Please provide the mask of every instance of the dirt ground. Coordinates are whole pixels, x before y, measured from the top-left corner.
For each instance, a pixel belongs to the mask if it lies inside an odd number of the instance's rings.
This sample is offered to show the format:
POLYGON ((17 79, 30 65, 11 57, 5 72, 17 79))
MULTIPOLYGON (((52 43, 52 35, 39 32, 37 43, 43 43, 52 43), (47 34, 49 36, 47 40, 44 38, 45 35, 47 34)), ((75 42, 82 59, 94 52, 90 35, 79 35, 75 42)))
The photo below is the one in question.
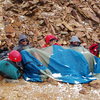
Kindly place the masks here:
POLYGON ((67 83, 65 84, 66 83, 61 83, 57 82, 57 84, 55 84, 47 82, 40 83, 32 82, 27 82, 21 79, 22 80, 18 80, 11 82, 5 82, 4 80, 0 82, 0 100, 100 100, 100 89, 92 87, 87 84, 83 84, 83 85, 81 84, 71 85, 67 83))

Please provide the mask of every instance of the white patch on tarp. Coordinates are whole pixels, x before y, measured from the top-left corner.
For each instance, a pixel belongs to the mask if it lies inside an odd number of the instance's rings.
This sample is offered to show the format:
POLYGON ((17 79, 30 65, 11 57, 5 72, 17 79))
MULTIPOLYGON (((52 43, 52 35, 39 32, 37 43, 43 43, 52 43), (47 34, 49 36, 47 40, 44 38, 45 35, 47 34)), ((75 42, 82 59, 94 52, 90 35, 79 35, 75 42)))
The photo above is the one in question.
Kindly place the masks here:
POLYGON ((69 68, 69 66, 67 65, 64 66, 69 68))
POLYGON ((79 84, 81 82, 77 81, 75 81, 74 80, 75 84, 79 84))
POLYGON ((63 76, 59 73, 55 73, 51 75, 55 78, 60 77, 61 77, 63 76))
POLYGON ((98 79, 95 77, 89 77, 89 79, 98 79))
POLYGON ((97 65, 96 60, 94 64, 96 65, 96 63, 97 65))
POLYGON ((85 79, 87 78, 85 76, 81 76, 85 79))
POLYGON ((26 80, 27 81, 31 79, 27 77, 26 80))
POLYGON ((91 71, 89 74, 89 75, 93 75, 91 71))

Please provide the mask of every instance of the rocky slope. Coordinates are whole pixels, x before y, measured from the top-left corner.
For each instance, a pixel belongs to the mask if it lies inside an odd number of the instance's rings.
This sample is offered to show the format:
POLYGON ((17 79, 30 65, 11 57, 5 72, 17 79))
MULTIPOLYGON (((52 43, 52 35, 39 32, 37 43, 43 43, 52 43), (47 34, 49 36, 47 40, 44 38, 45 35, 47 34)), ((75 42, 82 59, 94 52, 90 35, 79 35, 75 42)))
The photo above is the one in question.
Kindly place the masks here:
POLYGON ((87 43, 87 47, 93 43, 94 42, 98 40, 98 34, 100 34, 100 0, 1 0, 4 2, 1 2, 2 6, 1 9, 2 7, 3 26, 2 26, 4 30, 0 35, 1 45, 8 45, 8 47, 15 45, 17 42, 19 34, 24 33, 28 35, 31 43, 34 47, 41 47, 44 43, 44 38, 46 34, 52 34, 56 35, 59 39, 59 42, 64 45, 68 45, 69 44, 69 40, 72 35, 77 35, 82 41, 83 42, 87 43))

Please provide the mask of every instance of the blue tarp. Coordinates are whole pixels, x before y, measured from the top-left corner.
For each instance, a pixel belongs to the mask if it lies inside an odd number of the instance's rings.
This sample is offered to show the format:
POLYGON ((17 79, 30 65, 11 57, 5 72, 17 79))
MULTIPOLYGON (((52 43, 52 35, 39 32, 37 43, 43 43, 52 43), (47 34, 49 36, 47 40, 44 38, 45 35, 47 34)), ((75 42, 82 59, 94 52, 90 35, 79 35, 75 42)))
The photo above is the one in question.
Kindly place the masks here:
POLYGON ((22 62, 24 66, 24 71, 23 78, 27 81, 40 82, 42 82, 43 81, 41 75, 42 75, 41 70, 43 71, 47 70, 47 67, 46 67, 40 62, 32 55, 28 52, 24 50, 20 53, 22 54, 23 62, 22 62))
POLYGON ((95 56, 94 57, 96 62, 94 66, 94 73, 100 73, 100 58, 99 58, 95 56))
MULTIPOLYGON (((46 70, 50 70, 52 74, 48 73, 50 74, 46 73, 45 75, 50 76, 50 75, 52 76, 53 75, 55 79, 58 79, 60 81, 73 84, 83 83, 87 83, 93 80, 94 80, 93 76, 90 75, 88 62, 86 60, 82 54, 76 51, 69 49, 65 49, 60 46, 54 45, 52 47, 52 54, 50 54, 49 59, 48 57, 49 62, 46 67, 42 62, 41 62, 29 52, 28 52, 24 50, 21 52, 23 60, 23 65, 24 63, 25 68, 23 76, 25 80, 30 81, 37 82, 41 82, 43 81, 42 77, 43 73, 42 73, 43 71, 46 72, 46 70), (58 75, 60 75, 55 77, 54 74, 58 75)), ((45 55, 45 50, 44 53, 45 55)), ((47 59, 45 60, 47 61, 47 59)), ((39 54, 40 56, 40 53, 39 54)))

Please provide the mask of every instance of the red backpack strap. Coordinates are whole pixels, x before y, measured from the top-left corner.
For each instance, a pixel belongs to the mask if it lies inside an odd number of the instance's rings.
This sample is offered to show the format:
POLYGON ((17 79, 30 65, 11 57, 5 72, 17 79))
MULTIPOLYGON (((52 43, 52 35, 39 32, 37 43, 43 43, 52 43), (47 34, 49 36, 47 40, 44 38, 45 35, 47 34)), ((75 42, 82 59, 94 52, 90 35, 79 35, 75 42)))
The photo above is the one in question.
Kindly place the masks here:
POLYGON ((97 44, 92 44, 89 48, 89 50, 93 50, 95 48, 97 48, 95 47, 99 45, 97 44))
POLYGON ((98 56, 98 44, 94 44, 89 47, 89 51, 96 56, 98 56))

